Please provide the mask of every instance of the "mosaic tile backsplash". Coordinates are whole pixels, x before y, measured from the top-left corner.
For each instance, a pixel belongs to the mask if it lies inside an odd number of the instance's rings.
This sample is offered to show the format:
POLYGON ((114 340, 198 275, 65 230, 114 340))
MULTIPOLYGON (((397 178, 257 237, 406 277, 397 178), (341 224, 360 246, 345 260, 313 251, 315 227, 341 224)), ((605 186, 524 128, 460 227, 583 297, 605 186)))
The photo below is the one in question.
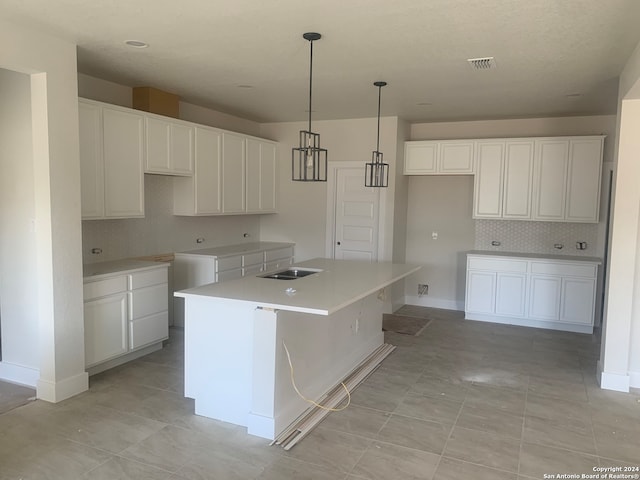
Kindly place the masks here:
POLYGON ((563 255, 590 256, 597 256, 598 224, 524 221, 475 220, 475 250, 515 252, 563 255), (576 249, 576 242, 586 242, 587 247, 584 251, 576 249), (493 246, 491 242, 500 242, 500 246, 493 246), (563 245, 563 249, 557 249, 553 245, 563 245))

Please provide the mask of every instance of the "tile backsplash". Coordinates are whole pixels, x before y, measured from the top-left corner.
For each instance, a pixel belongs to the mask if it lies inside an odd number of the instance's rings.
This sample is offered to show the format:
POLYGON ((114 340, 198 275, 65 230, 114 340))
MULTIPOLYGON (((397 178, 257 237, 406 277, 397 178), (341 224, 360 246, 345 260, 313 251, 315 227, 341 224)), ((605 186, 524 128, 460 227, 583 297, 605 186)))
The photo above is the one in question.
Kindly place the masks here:
POLYGON ((587 256, 597 256, 598 224, 577 223, 492 220, 475 220, 475 250, 482 250, 530 253, 587 256), (583 250, 576 249, 576 242, 586 242, 587 248, 583 250), (563 249, 557 249, 553 245, 563 245, 563 249), (491 242, 500 242, 500 246, 494 246, 491 242))

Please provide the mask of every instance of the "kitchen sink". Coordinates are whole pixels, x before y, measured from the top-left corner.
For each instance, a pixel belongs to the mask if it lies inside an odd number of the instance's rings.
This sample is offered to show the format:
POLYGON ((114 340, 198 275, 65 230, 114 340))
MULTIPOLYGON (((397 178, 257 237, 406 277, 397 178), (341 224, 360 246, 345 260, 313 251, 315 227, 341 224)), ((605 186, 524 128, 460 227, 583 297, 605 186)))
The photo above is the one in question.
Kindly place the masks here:
POLYGON ((292 268, 276 272, 261 276, 261 278, 273 279, 284 280, 292 280, 304 277, 320 272, 322 270, 310 269, 305 269, 292 268))

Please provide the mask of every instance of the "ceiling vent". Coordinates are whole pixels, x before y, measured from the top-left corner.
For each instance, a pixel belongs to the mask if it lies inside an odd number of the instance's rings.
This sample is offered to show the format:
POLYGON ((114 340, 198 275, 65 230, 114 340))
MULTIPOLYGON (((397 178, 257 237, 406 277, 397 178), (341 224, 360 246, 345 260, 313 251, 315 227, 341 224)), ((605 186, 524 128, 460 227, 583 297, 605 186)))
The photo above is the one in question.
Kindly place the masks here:
POLYGON ((484 70, 496 68, 496 63, 494 57, 485 57, 481 58, 466 59, 467 61, 473 70, 484 70))

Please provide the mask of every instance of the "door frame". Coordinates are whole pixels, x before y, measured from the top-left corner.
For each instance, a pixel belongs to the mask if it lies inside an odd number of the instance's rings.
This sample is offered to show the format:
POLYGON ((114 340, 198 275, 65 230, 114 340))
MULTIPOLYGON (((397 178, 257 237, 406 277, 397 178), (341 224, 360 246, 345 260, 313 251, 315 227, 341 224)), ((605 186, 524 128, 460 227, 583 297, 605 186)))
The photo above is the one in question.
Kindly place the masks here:
MULTIPOLYGON (((337 199, 337 176, 339 170, 344 169, 362 168, 362 177, 364 182, 365 170, 364 162, 360 161, 336 161, 332 162, 328 162, 327 187, 327 201, 326 218, 325 241, 325 258, 334 258, 335 230, 337 199)), ((377 188, 378 192, 377 242, 376 262, 380 262, 384 258, 385 236, 384 228, 386 216, 386 205, 387 191, 389 187, 384 188, 377 188)))

